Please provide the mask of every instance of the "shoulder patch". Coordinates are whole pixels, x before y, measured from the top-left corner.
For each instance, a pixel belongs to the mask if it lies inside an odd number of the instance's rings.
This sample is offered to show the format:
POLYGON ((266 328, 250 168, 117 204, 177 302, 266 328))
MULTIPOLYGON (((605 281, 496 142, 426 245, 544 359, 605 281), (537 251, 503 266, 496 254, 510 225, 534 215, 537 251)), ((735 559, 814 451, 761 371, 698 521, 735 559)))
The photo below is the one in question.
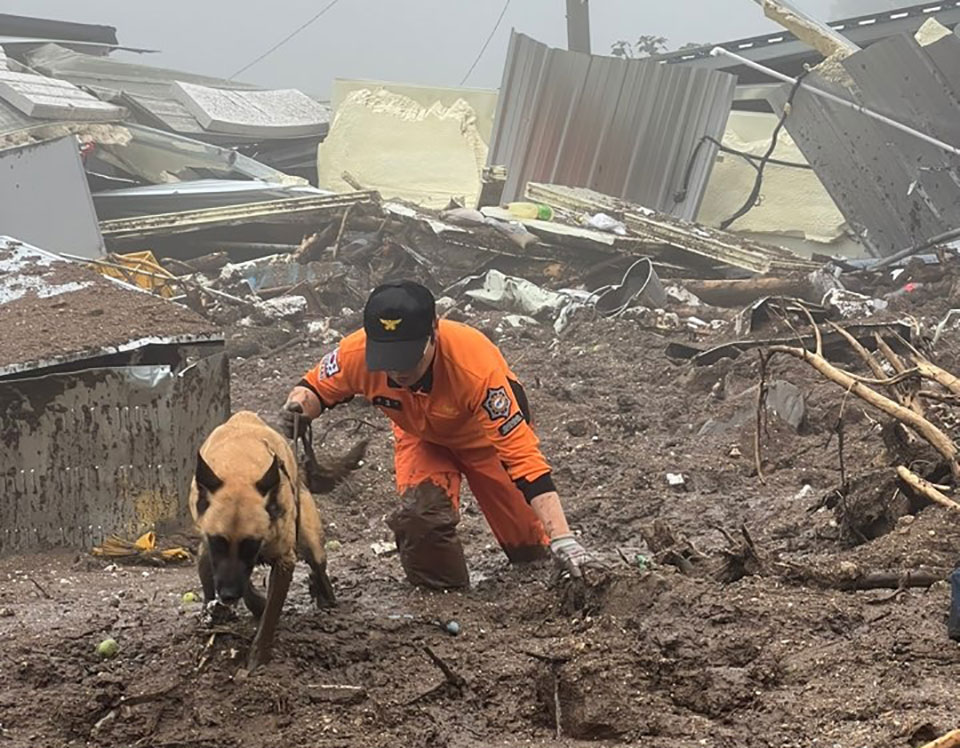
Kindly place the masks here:
POLYGON ((519 411, 510 418, 499 426, 498 430, 501 435, 505 437, 518 427, 524 420, 523 414, 519 411))
POLYGON ((323 356, 319 364, 318 368, 320 375, 320 379, 330 378, 340 372, 339 355, 339 347, 323 356))
POLYGON ((512 402, 504 387, 498 387, 496 388, 488 388, 486 397, 483 403, 483 407, 491 420, 497 420, 509 416, 512 405, 512 402))

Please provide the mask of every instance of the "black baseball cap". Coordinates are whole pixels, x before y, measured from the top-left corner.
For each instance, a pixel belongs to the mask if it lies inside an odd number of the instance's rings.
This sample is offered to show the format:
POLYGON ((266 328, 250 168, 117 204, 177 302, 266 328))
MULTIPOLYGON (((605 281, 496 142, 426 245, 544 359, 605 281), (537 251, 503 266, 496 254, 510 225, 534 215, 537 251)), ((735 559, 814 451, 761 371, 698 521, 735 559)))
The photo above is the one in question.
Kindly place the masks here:
POLYGON ((415 368, 422 358, 427 341, 433 334, 436 312, 434 295, 425 287, 415 282, 405 280, 386 283, 375 288, 368 298, 364 311, 364 329, 366 333, 366 365, 370 371, 403 371, 415 368))

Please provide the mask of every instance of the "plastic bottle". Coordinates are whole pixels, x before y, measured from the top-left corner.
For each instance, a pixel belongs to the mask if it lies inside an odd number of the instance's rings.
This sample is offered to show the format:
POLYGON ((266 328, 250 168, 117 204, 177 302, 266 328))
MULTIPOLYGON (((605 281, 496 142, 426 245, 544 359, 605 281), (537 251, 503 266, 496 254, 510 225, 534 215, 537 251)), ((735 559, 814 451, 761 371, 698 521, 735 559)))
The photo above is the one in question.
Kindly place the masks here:
POLYGON ((553 210, 549 205, 531 202, 511 202, 505 206, 508 211, 513 217, 521 219, 537 219, 547 221, 552 220, 554 215, 553 210))

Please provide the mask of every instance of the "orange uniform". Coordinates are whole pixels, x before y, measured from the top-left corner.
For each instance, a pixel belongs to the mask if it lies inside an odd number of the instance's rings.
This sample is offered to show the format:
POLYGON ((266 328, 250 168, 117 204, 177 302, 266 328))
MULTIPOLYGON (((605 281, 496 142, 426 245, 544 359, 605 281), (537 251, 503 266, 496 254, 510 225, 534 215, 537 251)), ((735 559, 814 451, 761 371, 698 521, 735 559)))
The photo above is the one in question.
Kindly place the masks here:
POLYGON ((549 540, 528 502, 542 493, 555 490, 548 464, 540 451, 524 390, 495 345, 479 331, 462 324, 443 320, 439 321, 435 358, 423 378, 411 387, 400 387, 382 371, 369 371, 365 359, 366 334, 362 329, 344 338, 337 349, 329 353, 298 383, 316 393, 325 410, 361 394, 393 421, 396 444, 395 456, 397 487, 401 494, 428 481, 440 487, 456 510, 458 506, 461 474, 465 475, 497 539, 512 561, 541 557, 549 540))

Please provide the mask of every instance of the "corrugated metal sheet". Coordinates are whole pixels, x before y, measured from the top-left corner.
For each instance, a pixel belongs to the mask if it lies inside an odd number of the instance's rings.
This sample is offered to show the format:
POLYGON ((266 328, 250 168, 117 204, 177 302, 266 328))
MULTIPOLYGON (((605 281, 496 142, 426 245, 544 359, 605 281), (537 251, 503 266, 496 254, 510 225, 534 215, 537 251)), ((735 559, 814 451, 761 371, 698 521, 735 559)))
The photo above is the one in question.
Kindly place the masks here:
MULTIPOLYGON (((888 255, 960 225, 960 158, 862 115, 800 90, 796 94, 786 126, 847 220, 873 255, 888 255)), ((843 64, 858 88, 860 103, 960 148, 960 39, 951 34, 924 48, 908 35, 887 38, 845 59, 843 64)), ((806 78, 806 83, 851 99, 851 93, 814 74, 806 78)), ((787 94, 783 89, 770 99, 781 111, 787 94)))
POLYGON ((505 201, 521 198, 527 182, 536 181, 586 187, 686 219, 695 218, 716 153, 715 146, 706 142, 698 151, 685 199, 676 200, 691 156, 705 135, 721 139, 731 106, 736 80, 728 74, 637 60, 625 60, 553 49, 514 31, 503 76, 488 164, 507 166, 508 173, 503 195, 505 201))
POLYGON ((96 368, 18 380, 0 381, 0 547, 0 555, 58 546, 89 547, 113 533, 132 538, 147 530, 182 525, 188 518, 187 496, 197 448, 213 428, 229 416, 229 375, 226 354, 171 346, 168 357, 185 361, 188 356, 202 356, 193 365, 96 368))

